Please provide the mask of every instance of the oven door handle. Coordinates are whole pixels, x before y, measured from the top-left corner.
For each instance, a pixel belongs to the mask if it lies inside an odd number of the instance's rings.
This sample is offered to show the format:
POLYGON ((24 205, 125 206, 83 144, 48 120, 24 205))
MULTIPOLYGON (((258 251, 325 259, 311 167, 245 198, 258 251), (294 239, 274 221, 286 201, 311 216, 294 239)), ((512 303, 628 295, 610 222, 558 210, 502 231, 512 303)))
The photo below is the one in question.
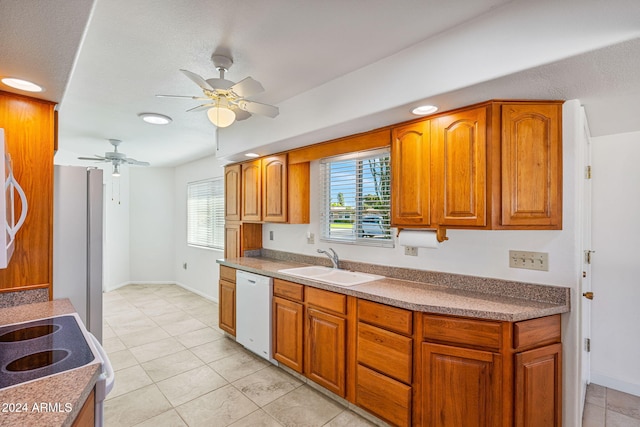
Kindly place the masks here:
POLYGON ((96 401, 103 401, 113 388, 115 380, 115 373, 108 357, 104 349, 98 340, 93 334, 89 333, 90 336, 103 362, 102 371, 96 384, 96 401))

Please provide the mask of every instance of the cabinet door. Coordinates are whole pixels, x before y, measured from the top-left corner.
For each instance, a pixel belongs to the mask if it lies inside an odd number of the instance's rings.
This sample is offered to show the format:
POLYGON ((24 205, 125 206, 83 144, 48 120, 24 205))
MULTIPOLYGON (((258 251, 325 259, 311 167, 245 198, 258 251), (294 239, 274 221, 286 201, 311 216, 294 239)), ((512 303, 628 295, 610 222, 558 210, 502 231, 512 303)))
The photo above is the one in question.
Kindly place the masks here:
POLYGON ((515 370, 516 374, 515 427, 539 427, 560 426, 562 417, 561 404, 562 397, 561 386, 561 344, 555 344, 544 347, 516 354, 516 363, 515 370))
POLYGON ((241 218, 240 212, 241 206, 240 202, 241 194, 241 165, 238 164, 225 167, 225 221, 239 221, 241 218))
POLYGON ((274 359, 294 370, 300 373, 303 371, 303 342, 304 308, 303 304, 291 301, 278 297, 273 297, 273 337, 274 359))
POLYGON ((422 343, 423 364, 422 369, 422 425, 433 427, 451 427, 468 426, 481 427, 498 426, 501 422, 501 356, 495 353, 427 343, 422 343))
POLYGON ((483 107, 437 118, 432 124, 432 208, 438 225, 457 226, 486 226, 487 170, 486 148, 487 108, 483 107))
POLYGON ((236 335, 236 287, 235 283, 229 282, 224 280, 220 280, 219 285, 219 328, 234 336, 236 335))
POLYGON ((305 369, 307 377, 341 397, 345 397, 346 391, 346 319, 311 308, 308 308, 306 317, 307 327, 307 334, 305 350, 306 365, 305 369))
POLYGON ((561 119, 561 104, 503 104, 501 113, 502 123, 502 206, 501 225, 508 226, 554 229, 561 229, 562 225, 561 210, 562 194, 561 119))
POLYGON ((391 155, 391 226, 402 226, 431 225, 430 206, 430 121, 423 121, 392 129, 391 155))
POLYGON ((280 155, 278 156, 273 156, 262 159, 262 219, 267 222, 287 222, 287 155, 280 155))
POLYGON ((261 182, 262 178, 261 169, 261 160, 254 161, 241 164, 241 186, 242 190, 241 205, 241 216, 243 221, 262 221, 261 204, 261 182))
POLYGON ((241 250, 241 223, 233 224, 225 223, 225 237, 224 258, 236 258, 241 256, 240 252, 241 250))

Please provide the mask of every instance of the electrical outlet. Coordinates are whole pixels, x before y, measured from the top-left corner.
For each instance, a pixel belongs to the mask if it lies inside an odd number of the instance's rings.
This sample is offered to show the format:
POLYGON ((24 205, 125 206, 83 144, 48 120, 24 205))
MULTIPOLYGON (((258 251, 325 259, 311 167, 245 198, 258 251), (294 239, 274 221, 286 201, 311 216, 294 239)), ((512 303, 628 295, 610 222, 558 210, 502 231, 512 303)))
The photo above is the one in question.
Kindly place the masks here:
POLYGON ((405 255, 412 256, 417 256, 418 254, 418 248, 416 247, 409 246, 405 246, 405 255))
POLYGON ((274 239, 274 231, 270 231, 269 234, 269 240, 273 241, 274 239))
POLYGON ((310 244, 314 244, 315 242, 315 237, 314 233, 307 233, 307 243, 310 244))
POLYGON ((509 252, 509 267, 544 271, 549 271, 548 258, 548 253, 542 252, 516 251, 511 250, 509 252))

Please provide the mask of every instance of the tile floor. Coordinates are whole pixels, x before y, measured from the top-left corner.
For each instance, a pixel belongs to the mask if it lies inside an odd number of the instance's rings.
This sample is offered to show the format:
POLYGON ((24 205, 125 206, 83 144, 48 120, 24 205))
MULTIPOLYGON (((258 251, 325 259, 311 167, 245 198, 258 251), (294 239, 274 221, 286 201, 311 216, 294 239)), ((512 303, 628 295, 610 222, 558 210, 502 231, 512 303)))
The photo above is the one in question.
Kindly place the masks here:
POLYGON ((640 397, 618 391, 594 384, 589 384, 587 391, 582 427, 640 427, 640 397))
POLYGON ((105 426, 110 427, 143 426, 164 427, 195 426, 369 426, 373 424, 294 377, 249 352, 224 335, 218 327, 218 308, 216 304, 175 285, 130 285, 104 294, 104 321, 103 343, 116 372, 116 383, 105 403, 105 426))

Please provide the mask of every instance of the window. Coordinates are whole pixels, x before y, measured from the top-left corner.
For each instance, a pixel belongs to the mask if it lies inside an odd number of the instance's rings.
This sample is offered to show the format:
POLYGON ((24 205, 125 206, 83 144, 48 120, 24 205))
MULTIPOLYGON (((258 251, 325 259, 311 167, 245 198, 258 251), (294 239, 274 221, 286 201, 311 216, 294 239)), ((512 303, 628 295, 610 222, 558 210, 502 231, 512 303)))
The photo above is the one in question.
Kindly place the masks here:
POLYGON ((390 158, 388 149, 354 153, 325 159, 320 161, 323 184, 323 199, 321 217, 322 239, 339 242, 369 245, 394 246, 390 228, 390 158))
POLYGON ((218 249, 224 249, 224 181, 222 177, 217 179, 187 183, 187 241, 188 245, 218 249))

